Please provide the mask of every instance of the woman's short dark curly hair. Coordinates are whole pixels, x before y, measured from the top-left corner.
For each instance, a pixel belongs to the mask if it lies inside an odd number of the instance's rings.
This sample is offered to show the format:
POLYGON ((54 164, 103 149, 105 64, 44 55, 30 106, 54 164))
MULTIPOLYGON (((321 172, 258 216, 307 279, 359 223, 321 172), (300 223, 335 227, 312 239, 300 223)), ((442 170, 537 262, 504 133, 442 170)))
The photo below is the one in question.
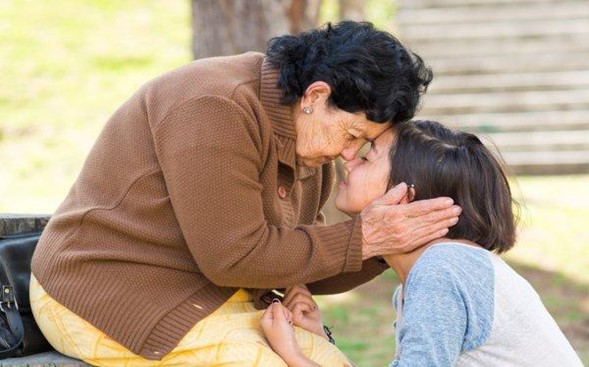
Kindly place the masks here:
POLYGON ((462 208, 458 223, 450 229, 446 237, 473 241, 488 250, 501 253, 510 249, 515 243, 518 218, 517 212, 518 206, 512 196, 509 181, 505 170, 506 166, 499 155, 494 153, 473 134, 462 131, 450 129, 435 121, 408 121, 396 126, 397 139, 390 152, 391 166, 389 181, 389 188, 401 182, 415 185, 415 200, 429 199, 443 196, 450 197, 462 208))
POLYGON ((307 87, 316 81, 324 81, 333 89, 328 103, 348 112, 365 112, 369 120, 380 123, 389 122, 395 123, 412 119, 418 106, 420 97, 426 90, 432 78, 431 69, 426 66, 421 58, 404 47, 393 35, 375 28, 371 23, 363 22, 345 21, 334 25, 327 23, 325 27, 294 35, 286 35, 273 38, 268 42, 267 59, 272 65, 280 70, 279 83, 284 92, 282 103, 292 104, 302 97, 307 87))

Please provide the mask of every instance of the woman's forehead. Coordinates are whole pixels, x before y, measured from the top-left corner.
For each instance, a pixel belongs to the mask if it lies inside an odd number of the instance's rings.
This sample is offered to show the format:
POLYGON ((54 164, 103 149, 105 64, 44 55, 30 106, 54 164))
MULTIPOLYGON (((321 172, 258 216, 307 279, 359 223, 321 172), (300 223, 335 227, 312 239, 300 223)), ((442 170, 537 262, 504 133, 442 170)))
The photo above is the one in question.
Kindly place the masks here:
POLYGON ((390 127, 384 131, 375 139, 374 143, 379 146, 390 146, 396 139, 396 131, 394 128, 390 127))
POLYGON ((368 120, 364 114, 356 114, 355 118, 354 127, 364 133, 364 138, 370 141, 373 141, 387 129, 391 127, 390 123, 379 123, 372 121, 368 120))

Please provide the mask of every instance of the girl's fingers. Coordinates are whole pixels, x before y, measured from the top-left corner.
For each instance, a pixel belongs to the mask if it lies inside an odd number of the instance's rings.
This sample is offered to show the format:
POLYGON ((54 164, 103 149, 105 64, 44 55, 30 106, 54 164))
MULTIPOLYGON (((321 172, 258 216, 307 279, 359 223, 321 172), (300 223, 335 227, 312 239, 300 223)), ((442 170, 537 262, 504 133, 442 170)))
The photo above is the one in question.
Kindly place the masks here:
POLYGON ((293 321, 292 322, 293 317, 291 311, 282 305, 278 299, 274 299, 269 307, 268 307, 261 320, 261 322, 265 320, 269 320, 270 325, 279 325, 285 323, 292 325, 293 321))
POLYGON ((293 298, 300 294, 310 297, 312 296, 311 292, 303 285, 296 285, 287 289, 283 300, 283 303, 287 308, 293 298))
POLYGON ((291 294, 290 297, 284 299, 283 304, 287 308, 291 309, 293 304, 300 302, 309 303, 307 304, 314 305, 314 302, 311 293, 298 292, 295 294, 291 294))
POLYGON ((305 313, 311 312, 314 310, 308 304, 304 303, 296 303, 291 310, 293 317, 293 321, 295 325, 299 325, 305 318, 305 313))
POLYGON ((314 310, 313 306, 307 303, 300 302, 294 304, 291 310, 292 314, 295 315, 298 313, 303 313, 310 312, 314 311, 314 310))
POLYGON ((283 306, 282 305, 282 309, 284 317, 287 322, 292 325, 293 323, 293 315, 291 311, 287 308, 283 306))
POLYGON ((260 320, 260 323, 263 329, 265 329, 272 326, 274 319, 275 304, 271 304, 265 311, 262 316, 260 320))

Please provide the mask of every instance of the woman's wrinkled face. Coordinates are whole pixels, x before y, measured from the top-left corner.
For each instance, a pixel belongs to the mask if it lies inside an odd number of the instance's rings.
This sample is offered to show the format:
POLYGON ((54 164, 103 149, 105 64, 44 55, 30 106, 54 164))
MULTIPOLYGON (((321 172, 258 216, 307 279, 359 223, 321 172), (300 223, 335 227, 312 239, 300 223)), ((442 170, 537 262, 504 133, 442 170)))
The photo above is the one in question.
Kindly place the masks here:
POLYGON ((340 183, 336 197, 335 204, 338 209, 350 215, 359 213, 374 200, 385 194, 388 184, 391 167, 389 155, 389 152, 396 139, 396 135, 393 129, 388 129, 379 136, 372 144, 369 151, 362 157, 358 157, 344 164, 347 175, 344 180, 340 183))
POLYGON ((390 123, 376 123, 367 119, 365 113, 350 113, 328 105, 328 99, 331 91, 325 83, 317 82, 311 86, 299 105, 295 106, 295 128, 297 132, 296 147, 297 162, 308 167, 316 167, 333 160, 339 156, 348 161, 353 159, 364 144, 375 139, 384 131, 390 127, 390 123), (309 106, 313 108, 313 112, 309 114, 302 113, 302 109, 309 106))

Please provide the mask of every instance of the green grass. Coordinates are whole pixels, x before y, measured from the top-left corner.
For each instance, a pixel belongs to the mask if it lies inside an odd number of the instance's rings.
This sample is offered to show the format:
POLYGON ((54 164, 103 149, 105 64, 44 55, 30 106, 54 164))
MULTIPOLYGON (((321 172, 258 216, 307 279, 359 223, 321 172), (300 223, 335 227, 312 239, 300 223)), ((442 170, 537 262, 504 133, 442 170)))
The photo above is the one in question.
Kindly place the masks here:
MULTIPOLYGON (((119 105, 144 83, 157 75, 190 61, 190 9, 188 1, 130 0, 116 2, 106 0, 60 1, 0 0, 0 160, 0 212, 52 213, 67 193, 102 126, 119 105)), ((525 201, 520 242, 506 257, 536 288, 585 361, 589 364, 589 266, 589 199, 586 193, 589 186, 589 176, 571 177, 522 177, 518 179, 525 201)), ((327 324, 333 325, 338 344, 359 366, 384 366, 394 355, 394 337, 390 328, 395 315, 390 306, 391 293, 399 282, 390 270, 374 281, 344 295, 320 298, 327 324)), ((369 2, 368 16, 380 26, 386 26, 388 17, 394 9, 381 9, 374 0, 369 2)), ((330 20, 336 12, 329 3, 323 11, 322 21, 330 20)))
POLYGON ((518 180, 521 191, 524 197, 522 215, 520 242, 509 254, 509 258, 518 260, 524 263, 535 264, 546 270, 556 272, 576 281, 589 283, 589 245, 589 198, 587 194, 589 186, 588 176, 535 177, 523 177, 518 180))

